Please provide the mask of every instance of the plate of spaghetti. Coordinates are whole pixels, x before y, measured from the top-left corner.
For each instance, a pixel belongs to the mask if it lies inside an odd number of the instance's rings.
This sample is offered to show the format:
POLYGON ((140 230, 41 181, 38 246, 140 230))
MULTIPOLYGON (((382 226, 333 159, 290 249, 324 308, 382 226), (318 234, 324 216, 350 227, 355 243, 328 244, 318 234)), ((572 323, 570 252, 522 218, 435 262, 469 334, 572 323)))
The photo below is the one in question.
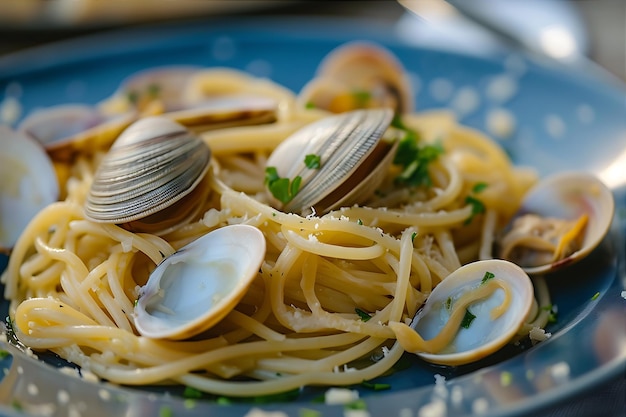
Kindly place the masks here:
POLYGON ((366 416, 523 415, 622 374, 626 366, 625 214, 626 206, 624 87, 617 82, 508 51, 488 56, 464 55, 403 42, 392 34, 351 20, 331 22, 322 37, 317 19, 292 21, 268 18, 136 29, 79 39, 0 58, 2 102, 3 177, 8 179, 1 188, 3 318, 1 401, 6 412, 33 415, 75 415, 366 416), (575 218, 526 217, 530 192, 543 184, 552 188, 535 200, 551 200, 578 213, 575 218), (568 185, 545 178, 575 171, 568 185), (549 264, 537 274, 528 259, 549 264))

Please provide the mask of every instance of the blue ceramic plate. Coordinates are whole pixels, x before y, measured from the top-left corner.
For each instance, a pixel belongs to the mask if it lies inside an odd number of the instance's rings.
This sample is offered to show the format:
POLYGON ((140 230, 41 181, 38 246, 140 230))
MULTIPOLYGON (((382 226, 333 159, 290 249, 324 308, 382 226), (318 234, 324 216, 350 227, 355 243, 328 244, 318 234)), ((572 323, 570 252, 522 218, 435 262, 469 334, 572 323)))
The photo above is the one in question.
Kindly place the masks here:
MULTIPOLYGON (((282 19, 235 20, 131 30, 67 42, 0 58, 0 94, 18 95, 24 115, 35 108, 70 102, 94 103, 110 95, 124 77, 140 69, 161 65, 184 64, 233 67, 268 77, 296 91, 312 78, 320 59, 336 46, 351 40, 376 40, 395 52, 413 76, 419 109, 448 107, 457 112, 462 122, 488 132, 507 150, 516 163, 534 166, 542 175, 565 169, 584 169, 600 175, 616 193, 617 211, 610 233, 593 254, 574 268, 548 278, 559 319, 548 327, 552 338, 519 352, 504 352, 476 365, 458 368, 432 367, 407 354, 403 368, 378 381, 391 384, 390 390, 376 391, 358 388, 370 415, 401 416, 422 414, 439 398, 449 414, 464 415, 480 412, 498 416, 521 415, 572 396, 617 376, 626 369, 626 301, 622 292, 625 288, 626 146, 625 88, 620 83, 554 64, 536 62, 528 57, 504 51, 488 56, 460 54, 403 42, 392 30, 362 21, 282 19), (508 136, 492 123, 495 114, 509 115, 515 126, 508 136), (445 392, 434 386, 436 374, 446 377, 445 392)), ((18 407, 30 414, 107 416, 114 415, 213 415, 226 416, 245 415, 251 408, 281 412, 289 416, 305 416, 309 410, 322 411, 325 416, 344 416, 343 406, 327 406, 315 400, 325 389, 307 388, 296 398, 220 405, 212 398, 187 401, 175 387, 120 388, 106 383, 95 383, 62 373, 56 368, 61 362, 50 356, 39 354, 39 360, 11 349, 12 355, 1 361, 5 372, 0 384, 0 400, 4 414, 13 414, 18 407)), ((6 314, 6 303, 2 304, 2 314, 6 314)))

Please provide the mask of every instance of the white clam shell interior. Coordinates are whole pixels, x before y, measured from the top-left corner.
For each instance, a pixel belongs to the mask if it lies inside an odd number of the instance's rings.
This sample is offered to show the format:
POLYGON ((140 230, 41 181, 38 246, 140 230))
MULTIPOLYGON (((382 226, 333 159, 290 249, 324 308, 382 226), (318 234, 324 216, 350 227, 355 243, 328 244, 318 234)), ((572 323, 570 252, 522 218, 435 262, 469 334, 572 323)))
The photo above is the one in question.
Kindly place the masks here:
POLYGON ((445 306, 449 297, 453 302, 466 292, 480 286, 486 271, 495 274, 494 279, 504 280, 510 286, 512 295, 511 303, 507 311, 493 321, 490 316, 491 310, 501 304, 504 298, 504 290, 498 289, 490 296, 467 307, 476 317, 468 328, 460 328, 455 338, 442 352, 434 354, 426 353, 415 353, 429 362, 447 365, 457 365, 473 362, 485 357, 505 346, 514 336, 523 324, 529 313, 534 299, 534 290, 530 277, 518 266, 505 260, 485 260, 470 263, 456 270, 435 287, 424 306, 416 316, 411 325, 425 340, 430 340, 437 335, 449 319, 450 310, 445 306))
POLYGON ((153 272, 141 292, 135 308, 135 325, 141 335, 152 338, 185 339, 205 331, 224 317, 234 308, 256 276, 265 255, 266 245, 264 236, 259 229, 248 225, 230 225, 215 230, 197 239, 165 259, 153 272))
POLYGON ((57 200, 59 193, 59 187, 55 171, 52 162, 41 145, 33 139, 6 126, 0 125, 0 147, 2 151, 0 155, 0 195, 0 248, 7 249, 12 248, 32 218, 42 209, 57 200))
POLYGON ((518 214, 531 213, 537 214, 543 217, 554 217, 563 219, 574 220, 586 213, 588 218, 585 234, 581 248, 564 259, 552 264, 523 268, 530 275, 546 273, 581 259, 589 254, 602 240, 607 233, 613 219, 614 211, 614 200, 612 192, 598 178, 591 174, 583 172, 572 171, 555 174, 541 181, 527 193, 518 214))

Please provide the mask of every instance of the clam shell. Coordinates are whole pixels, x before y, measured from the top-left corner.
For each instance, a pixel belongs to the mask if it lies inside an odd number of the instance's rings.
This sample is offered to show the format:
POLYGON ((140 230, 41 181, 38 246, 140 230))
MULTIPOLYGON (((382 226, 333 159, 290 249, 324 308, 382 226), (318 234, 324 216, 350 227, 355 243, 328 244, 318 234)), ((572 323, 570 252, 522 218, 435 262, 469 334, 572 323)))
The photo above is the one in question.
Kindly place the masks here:
POLYGON ((298 97, 301 104, 312 103, 318 107, 331 110, 337 105, 332 103, 338 94, 345 94, 346 90, 356 93, 367 92, 373 100, 369 105, 360 104, 353 108, 374 107, 391 107, 398 113, 408 113, 414 110, 414 90, 404 67, 397 57, 389 50, 374 43, 359 41, 344 44, 331 51, 321 62, 316 73, 316 77, 302 89, 298 97), (340 89, 337 85, 344 85, 340 89))
POLYGON ((41 144, 29 137, 6 126, 0 125, 0 176, 2 180, 0 184, 0 250, 8 250, 12 248, 32 218, 42 209, 56 201, 59 195, 59 188, 55 171, 52 162, 41 144))
MULTIPOLYGON (((550 272, 574 263, 588 255, 602 240, 607 233, 612 222, 615 208, 613 194, 602 181, 592 174, 583 172, 569 171, 552 175, 542 180, 527 192, 523 200, 520 209, 515 215, 511 223, 520 216, 531 213, 544 218, 554 218, 566 220, 576 220, 586 213, 587 217, 583 240, 580 248, 562 259, 543 265, 530 265, 523 259, 508 259, 523 267, 526 272, 532 275, 550 272)), ((505 228, 505 233, 509 231, 510 227, 505 228)))
POLYGON ((430 340, 438 334, 449 318, 449 313, 446 306, 448 299, 454 301, 467 291, 480 286, 486 271, 495 274, 494 279, 501 279, 511 286, 511 303, 507 311, 493 321, 489 316, 491 309, 501 304, 505 293, 500 288, 485 299, 474 302, 469 308, 476 317, 468 328, 461 328, 449 346, 440 353, 432 353, 414 352, 419 356, 429 362, 447 365, 458 365, 474 362, 495 352, 512 340, 525 321, 531 309, 534 298, 534 290, 531 280, 521 268, 510 262, 502 260, 485 260, 466 264, 449 275, 434 288, 423 308, 418 312, 411 325, 425 340, 430 340))
POLYGON ((302 179, 300 189, 293 199, 282 207, 286 211, 303 212, 313 207, 319 212, 328 211, 339 202, 343 204, 352 204, 364 199, 374 191, 378 184, 371 182, 363 184, 366 177, 371 181, 382 181, 382 177, 374 170, 381 169, 385 170, 387 166, 380 165, 382 159, 386 165, 393 159, 392 145, 379 147, 383 135, 388 128, 393 117, 393 111, 389 109, 372 109, 368 110, 357 110, 328 117, 307 125, 286 139, 272 152, 267 162, 267 167, 276 167, 279 176, 292 179, 299 175, 302 179), (310 154, 319 155, 322 166, 318 169, 308 169, 304 162, 305 156, 310 154), (362 195, 365 190, 367 195, 362 195))
POLYGON ((203 178, 208 169, 211 152, 205 143, 182 126, 164 117, 148 117, 135 122, 121 134, 102 161, 95 174, 85 205, 85 215, 93 221, 122 224, 144 218, 171 206, 193 191, 203 178))
POLYGON ((70 161, 77 152, 90 152, 107 149, 115 139, 137 117, 132 113, 125 113, 112 116, 106 116, 93 107, 80 104, 67 104, 42 109, 31 114, 20 123, 18 130, 34 138, 42 144, 54 160, 61 161, 70 161))
POLYGON ((163 260, 151 274, 146 284, 140 291, 140 295, 135 308, 135 326, 141 335, 152 338, 185 339, 207 330, 223 318, 236 306, 257 274, 265 255, 266 245, 264 235, 257 228, 247 225, 232 225, 217 229, 197 239, 163 260))

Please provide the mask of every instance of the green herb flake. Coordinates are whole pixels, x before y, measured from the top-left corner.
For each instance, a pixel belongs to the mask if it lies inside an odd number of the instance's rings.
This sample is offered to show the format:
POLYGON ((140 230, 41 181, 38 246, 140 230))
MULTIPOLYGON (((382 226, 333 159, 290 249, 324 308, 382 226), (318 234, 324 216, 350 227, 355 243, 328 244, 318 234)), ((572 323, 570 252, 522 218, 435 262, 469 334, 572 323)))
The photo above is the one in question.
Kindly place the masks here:
POLYGON ((483 190, 487 188, 488 184, 484 182, 480 182, 478 183, 477 183, 473 186, 472 191, 474 193, 479 193, 483 191, 483 190))
POLYGON ((364 387, 372 390, 377 391, 387 390, 391 388, 391 385, 387 383, 374 383, 367 381, 363 381, 360 385, 364 387))
POLYGON ((267 167, 265 171, 265 183, 273 196, 284 204, 285 204, 292 200, 299 191, 302 178, 298 175, 291 181, 287 178, 282 178, 279 176, 275 167, 267 167))
POLYGON ((3 359, 10 356, 10 353, 6 350, 0 350, 0 359, 3 359))
POLYGON ((597 292, 592 296, 591 300, 594 301, 601 295, 599 294, 601 293, 597 292))
POLYGON ((221 396, 216 399, 216 403, 219 405, 231 405, 232 403, 231 399, 230 399, 227 397, 221 396))
POLYGON ((150 98, 154 98, 158 97, 161 91, 161 87, 157 84, 155 83, 153 83, 148 86, 147 91, 148 95, 150 98))
POLYGON ((360 399, 346 404, 344 408, 346 410, 367 410, 367 404, 364 400, 360 399))
POLYGON ((259 404, 269 404, 283 402, 287 402, 294 401, 300 394, 300 388, 295 388, 288 391, 265 395, 256 396, 252 399, 254 403, 259 404))
POLYGON ((483 202, 476 198, 471 196, 467 196, 465 200, 465 204, 470 204, 472 209, 470 217, 466 219, 465 223, 466 225, 471 223, 474 217, 477 215, 485 212, 485 206, 483 202))
POLYGON ((371 319, 371 316, 366 312, 358 308, 355 308, 355 311, 362 321, 366 322, 371 319))
POLYGON ((169 406, 165 405, 164 405, 160 407, 159 412, 159 417, 173 417, 174 415, 173 411, 169 406))
POLYGON ((201 398, 203 394, 202 393, 202 392, 197 389, 190 387, 186 386, 183 392, 183 397, 186 398, 201 398))
POLYGON ((13 399, 11 403, 11 405, 14 410, 21 411, 23 410, 23 406, 21 402, 19 400, 15 399, 13 399))
POLYGON ((301 408, 298 412, 298 417, 320 417, 323 415, 320 411, 312 409, 305 408, 301 408))
POLYGON ((468 329, 471 325, 471 324, 476 317, 474 314, 469 311, 469 309, 466 309, 465 315, 461 323, 461 327, 468 329))
POLYGON ((305 108, 308 109, 315 109, 317 106, 312 101, 308 101, 305 105, 305 108))
POLYGON ((414 241, 415 237, 416 239, 417 233, 418 232, 413 232, 411 236, 411 241, 414 241))
POLYGON ((394 159, 394 164, 403 167, 402 171, 395 179, 396 183, 405 184, 411 186, 432 186, 432 181, 430 177, 428 168, 430 163, 436 161, 444 151, 441 144, 425 145, 421 147, 417 144, 418 138, 417 133, 409 130, 404 138, 400 142, 397 152, 394 159))
POLYGON ((134 303, 134 308, 136 308, 138 304, 139 299, 137 299, 139 298, 135 299, 133 305, 134 303))
POLYGON ((126 93, 126 97, 128 101, 132 104, 137 104, 137 103, 139 99, 139 94, 135 91, 129 91, 126 93))
POLYGON ((488 281, 494 278, 495 276, 494 274, 488 271, 486 271, 481 281, 481 284, 485 284, 488 281))
POLYGON ((450 310, 452 305, 452 299, 453 298, 449 297, 446 299, 445 306, 446 310, 450 310))
POLYGON ((361 219, 357 219, 357 223, 358 225, 362 225, 364 224, 362 220, 361 219))
POLYGON ((197 404, 195 400, 193 399, 188 399, 190 398, 183 400, 183 405, 185 408, 186 409, 190 410, 195 408, 197 404))
POLYGON ((512 382, 513 378, 513 375, 509 372, 505 371, 500 374, 500 382, 501 386, 505 387, 509 386, 512 382))
POLYGON ((305 156, 304 162, 307 168, 312 169, 319 169, 321 166, 321 158, 319 155, 313 154, 309 154, 305 156))
POLYGON ((352 92, 352 96, 354 99, 357 105, 357 107, 365 107, 372 97, 372 95, 369 91, 363 90, 356 90, 352 92))

